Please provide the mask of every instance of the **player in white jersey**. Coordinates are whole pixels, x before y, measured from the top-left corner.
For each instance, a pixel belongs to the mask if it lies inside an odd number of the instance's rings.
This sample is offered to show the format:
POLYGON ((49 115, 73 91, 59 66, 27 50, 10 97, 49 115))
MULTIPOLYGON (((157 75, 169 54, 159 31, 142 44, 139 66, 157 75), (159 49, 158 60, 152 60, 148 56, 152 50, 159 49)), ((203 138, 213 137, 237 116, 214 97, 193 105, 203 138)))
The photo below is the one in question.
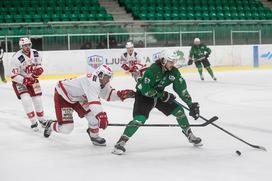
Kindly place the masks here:
POLYGON ((134 98, 134 91, 126 89, 117 91, 111 87, 109 82, 112 76, 112 71, 110 67, 104 64, 97 68, 94 72, 81 77, 59 81, 55 89, 54 101, 55 103, 55 109, 57 120, 52 122, 52 120, 48 121, 44 131, 44 136, 48 138, 51 134, 52 130, 59 133, 69 134, 73 130, 74 126, 73 116, 72 114, 74 109, 78 114, 78 116, 81 118, 85 117, 88 122, 88 127, 87 132, 91 140, 94 145, 105 146, 106 140, 99 136, 99 128, 105 129, 108 124, 108 120, 106 112, 103 111, 101 103, 100 98, 102 98, 108 101, 122 101, 128 98, 134 98))
POLYGON ((41 88, 39 83, 38 78, 43 72, 42 64, 42 58, 40 54, 39 54, 37 50, 31 48, 32 44, 28 38, 20 38, 19 43, 20 50, 13 55, 11 62, 11 71, 12 85, 15 92, 17 96, 21 101, 24 109, 31 123, 31 127, 34 131, 38 131, 38 125, 35 114, 36 113, 38 121, 45 127, 44 113, 41 96, 42 94, 41 88), (34 109, 33 107, 34 104, 34 109), (35 112, 34 110, 35 107, 35 112))
POLYGON ((122 68, 127 72, 131 73, 131 74, 137 83, 138 79, 139 78, 143 75, 143 74, 146 69, 146 65, 144 64, 142 64, 141 59, 137 52, 134 51, 134 46, 132 42, 128 42, 126 43, 126 47, 127 51, 126 52, 122 54, 121 59, 122 66, 120 67, 122 68))

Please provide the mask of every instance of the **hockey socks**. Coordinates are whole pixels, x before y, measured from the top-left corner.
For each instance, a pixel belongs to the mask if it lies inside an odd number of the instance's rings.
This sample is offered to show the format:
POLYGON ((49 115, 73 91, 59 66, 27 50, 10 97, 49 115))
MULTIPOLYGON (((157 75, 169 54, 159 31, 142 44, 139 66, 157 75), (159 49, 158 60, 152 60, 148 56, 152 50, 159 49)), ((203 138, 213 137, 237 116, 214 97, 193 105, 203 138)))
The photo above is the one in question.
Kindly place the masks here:
POLYGON ((215 81, 217 79, 215 78, 212 70, 211 67, 206 67, 206 69, 210 75, 215 81))
POLYGON ((201 80, 204 80, 203 74, 203 70, 202 67, 197 67, 201 80))
POLYGON ((132 126, 135 125, 140 124, 144 124, 146 120, 145 116, 139 115, 141 116, 135 116, 133 120, 129 122, 129 123, 125 130, 124 131, 123 135, 125 135, 129 137, 130 137, 136 132, 139 127, 137 126, 132 126))
POLYGON ((202 146, 201 142, 201 138, 195 136, 192 132, 190 126, 189 128, 189 123, 187 118, 185 114, 183 109, 182 108, 178 108, 171 114, 174 115, 176 118, 178 123, 182 129, 182 131, 186 137, 187 137, 189 142, 194 144, 194 146, 202 146))

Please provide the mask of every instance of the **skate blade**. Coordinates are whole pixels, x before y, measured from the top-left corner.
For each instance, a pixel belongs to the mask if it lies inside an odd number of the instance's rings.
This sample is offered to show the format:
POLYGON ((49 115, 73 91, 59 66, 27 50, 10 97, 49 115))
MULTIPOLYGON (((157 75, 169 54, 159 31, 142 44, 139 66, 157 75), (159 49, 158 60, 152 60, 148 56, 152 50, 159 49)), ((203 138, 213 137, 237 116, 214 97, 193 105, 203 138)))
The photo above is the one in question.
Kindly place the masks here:
POLYGON ((204 145, 201 143, 197 143, 199 144, 193 144, 194 147, 200 147, 204 145))
POLYGON ((106 143, 100 144, 95 142, 91 142, 94 144, 92 145, 99 146, 106 146, 106 143))
POLYGON ((39 130, 39 128, 37 127, 35 128, 31 128, 34 132, 38 132, 39 130))
POLYGON ((126 153, 121 150, 115 149, 110 153, 117 155, 124 155, 122 154, 126 153))

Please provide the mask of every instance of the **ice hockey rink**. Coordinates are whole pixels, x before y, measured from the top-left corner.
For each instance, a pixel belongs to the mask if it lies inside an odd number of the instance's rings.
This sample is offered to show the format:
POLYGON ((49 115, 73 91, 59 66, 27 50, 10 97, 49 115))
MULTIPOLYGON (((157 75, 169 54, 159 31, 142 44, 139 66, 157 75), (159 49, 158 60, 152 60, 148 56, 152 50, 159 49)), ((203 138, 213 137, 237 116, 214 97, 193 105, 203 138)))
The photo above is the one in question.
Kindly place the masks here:
MULTIPOLYGON (((43 132, 41 128, 39 132, 34 132, 29 128, 30 124, 24 113, 22 105, 17 99, 10 83, 0 85, 0 181, 27 181, 31 180, 46 181, 52 180, 75 181, 98 181, 102 180, 135 181, 146 180, 167 181, 215 181, 270 181, 272 174, 271 170, 272 166, 272 121, 271 117, 272 105, 272 70, 251 70, 220 72, 214 72, 219 80, 215 83, 205 71, 205 81, 200 81, 197 73, 184 73, 183 76, 186 80, 189 91, 194 101, 199 102, 201 115, 207 118, 217 115, 219 119, 216 124, 231 132, 250 143, 267 147, 267 152, 255 149, 237 140, 211 125, 201 128, 193 128, 194 133, 202 138, 204 146, 200 148, 193 147, 182 133, 180 128, 140 128, 136 134, 130 139, 126 147, 127 151, 125 155, 119 156, 111 154, 114 145, 124 130, 124 127, 108 127, 105 131, 101 131, 101 135, 107 139, 107 147, 97 147, 92 145, 86 132, 87 120, 78 118, 75 113, 75 127, 71 135, 63 135, 52 133, 51 137, 47 139, 43 137, 43 132), (240 150, 242 155, 238 156, 235 151, 240 150)), ((122 102, 103 102, 104 110, 108 113, 110 123, 128 123, 132 118, 133 99, 122 102)), ((41 80, 46 118, 51 119, 55 118, 53 98, 54 87, 57 80, 41 80)), ((117 76, 112 79, 112 86, 117 89, 134 88, 135 82, 130 76, 117 76)), ((147 123, 177 123, 173 117, 166 117, 157 110, 153 110, 147 123)), ((190 124, 202 123, 201 119, 195 121, 190 117, 190 124)))

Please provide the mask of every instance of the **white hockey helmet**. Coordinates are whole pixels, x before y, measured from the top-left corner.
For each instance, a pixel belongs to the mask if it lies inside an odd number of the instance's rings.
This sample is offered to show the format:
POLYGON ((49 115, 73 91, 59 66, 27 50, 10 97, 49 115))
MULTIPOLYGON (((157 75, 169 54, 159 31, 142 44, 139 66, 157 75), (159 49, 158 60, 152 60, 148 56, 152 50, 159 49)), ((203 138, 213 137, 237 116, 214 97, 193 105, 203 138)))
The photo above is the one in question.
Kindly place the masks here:
POLYGON ((107 65, 105 64, 103 64, 99 66, 95 71, 96 75, 97 75, 102 78, 106 75, 107 76, 112 77, 113 73, 111 68, 107 65))
POLYGON ((169 61, 175 63, 176 63, 179 58, 176 52, 171 51, 167 50, 164 50, 160 52, 160 56, 158 57, 162 60, 162 64, 164 65, 169 61))
POLYGON ((129 41, 130 42, 127 42, 125 47, 128 48, 134 48, 134 44, 133 43, 129 41))
POLYGON ((19 42, 19 46, 22 50, 23 45, 31 44, 29 45, 32 46, 32 43, 30 39, 25 37, 21 37, 23 38, 20 38, 19 42))
POLYGON ((200 43, 200 39, 199 38, 195 38, 194 40, 194 44, 197 45, 201 44, 200 43))

